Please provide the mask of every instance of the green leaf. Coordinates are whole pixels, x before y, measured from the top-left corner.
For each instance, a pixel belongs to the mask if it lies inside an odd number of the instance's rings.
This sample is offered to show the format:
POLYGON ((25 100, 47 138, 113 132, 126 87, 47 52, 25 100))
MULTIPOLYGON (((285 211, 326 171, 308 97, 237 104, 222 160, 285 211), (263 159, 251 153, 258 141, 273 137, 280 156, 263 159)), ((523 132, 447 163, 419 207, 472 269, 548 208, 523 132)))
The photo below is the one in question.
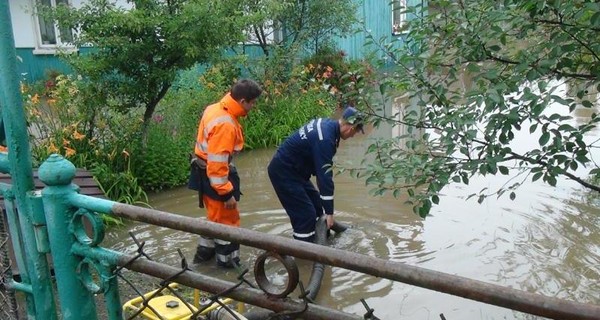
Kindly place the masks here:
POLYGON ((467 175, 465 174, 462 175, 462 180, 464 184, 468 185, 469 183, 469 179, 467 175))
POLYGON ((477 202, 480 204, 484 201, 486 197, 484 196, 486 195, 479 195, 477 202))
POLYGON ((508 175, 509 173, 509 169, 505 166, 498 166, 499 171, 504 175, 508 175))
POLYGON ((544 132, 540 138, 539 141, 540 146, 543 146, 547 144, 550 138, 550 133, 548 132, 544 132))
POLYGON ((432 202, 437 205, 438 203, 439 205, 439 196, 435 195, 433 195, 431 199, 432 202))
POLYGON ((537 129, 538 124, 536 123, 532 125, 531 125, 529 130, 531 134, 532 133, 535 132, 537 129))
POLYGON ((472 62, 467 65, 467 70, 470 72, 475 73, 480 71, 481 70, 478 64, 476 63, 472 62))
POLYGON ((516 196, 515 192, 511 192, 509 196, 510 200, 514 200, 516 197, 516 196))
POLYGON ((536 181, 540 179, 542 177, 543 173, 544 172, 538 172, 534 174, 532 178, 532 181, 536 181))
POLYGON ((500 51, 501 47, 500 49, 500 46, 496 45, 493 45, 488 48, 491 51, 500 51))
POLYGON ((577 162, 575 161, 571 161, 570 166, 571 170, 575 170, 573 171, 577 170, 578 166, 577 162))
POLYGON ((595 12, 590 19, 591 24, 596 26, 600 26, 600 12, 595 12))
POLYGON ((551 175, 550 174, 547 178, 547 182, 552 186, 556 186, 557 180, 555 176, 551 175))

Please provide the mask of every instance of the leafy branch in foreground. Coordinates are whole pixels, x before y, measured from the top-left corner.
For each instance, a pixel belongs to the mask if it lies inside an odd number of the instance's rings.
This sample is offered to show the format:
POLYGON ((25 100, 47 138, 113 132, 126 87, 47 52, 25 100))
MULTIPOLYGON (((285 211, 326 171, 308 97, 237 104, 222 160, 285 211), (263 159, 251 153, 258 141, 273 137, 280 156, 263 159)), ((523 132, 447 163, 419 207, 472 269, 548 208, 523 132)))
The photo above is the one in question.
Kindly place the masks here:
POLYGON ((540 180, 554 187, 561 176, 572 180, 591 190, 600 191, 600 186, 586 179, 587 175, 597 175, 600 171, 590 150, 599 146, 591 134, 600 119, 593 108, 600 85, 600 32, 600 4, 583 1, 515 1, 463 1, 431 1, 426 15, 419 15, 420 7, 407 8, 407 13, 412 16, 404 45, 396 50, 384 39, 371 39, 385 55, 387 63, 394 67, 378 82, 379 93, 363 96, 368 109, 382 118, 374 118, 375 124, 388 123, 405 127, 405 134, 373 143, 368 150, 372 157, 362 175, 367 175, 367 183, 376 186, 372 192, 379 194, 390 191, 397 196, 405 191, 415 212, 424 217, 428 214, 433 204, 438 204, 440 190, 452 183, 468 184, 475 175, 505 175, 507 182, 496 190, 483 189, 475 195, 480 203, 490 196, 501 196, 508 192, 511 200, 516 197, 516 189, 527 180, 540 180), (385 115, 385 107, 394 95, 403 95, 402 104, 409 106, 385 115), (576 117, 575 113, 588 109, 590 117, 576 117))

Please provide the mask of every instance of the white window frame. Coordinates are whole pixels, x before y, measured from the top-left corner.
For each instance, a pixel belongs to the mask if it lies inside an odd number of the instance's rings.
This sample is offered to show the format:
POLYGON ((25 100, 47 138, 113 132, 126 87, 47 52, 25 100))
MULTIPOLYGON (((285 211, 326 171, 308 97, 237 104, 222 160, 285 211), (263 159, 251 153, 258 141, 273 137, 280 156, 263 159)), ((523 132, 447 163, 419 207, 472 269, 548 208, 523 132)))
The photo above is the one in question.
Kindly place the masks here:
MULTIPOLYGON (((45 43, 42 39, 42 27, 40 21, 40 17, 35 13, 32 18, 34 26, 35 39, 36 47, 33 51, 33 54, 39 55, 48 54, 55 54, 59 52, 74 52, 78 49, 70 42, 62 41, 61 36, 61 31, 58 25, 55 21, 52 25, 53 30, 55 39, 53 39, 55 43, 45 43)), ((48 0, 52 7, 56 7, 59 0, 48 0)), ((37 0, 31 0, 32 7, 36 9, 37 0)), ((72 5, 72 0, 66 0, 68 6, 72 5)), ((75 36, 74 35, 74 30, 71 30, 71 37, 75 36)))
POLYGON ((391 23, 392 35, 400 35, 404 33, 403 28, 406 24, 407 20, 406 7, 407 9, 407 0, 392 0, 391 5, 392 12, 391 19, 391 23))

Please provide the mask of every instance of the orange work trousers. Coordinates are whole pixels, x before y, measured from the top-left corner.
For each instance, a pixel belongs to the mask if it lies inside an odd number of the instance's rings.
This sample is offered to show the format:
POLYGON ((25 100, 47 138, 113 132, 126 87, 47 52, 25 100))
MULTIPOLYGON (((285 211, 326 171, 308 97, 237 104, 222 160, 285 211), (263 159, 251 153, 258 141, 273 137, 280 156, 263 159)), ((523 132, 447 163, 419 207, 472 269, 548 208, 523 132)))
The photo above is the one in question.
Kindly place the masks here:
POLYGON ((211 198, 206 195, 203 195, 203 200, 207 213, 207 217, 209 221, 215 222, 227 225, 239 227, 240 225, 240 217, 238 209, 226 209, 223 201, 216 200, 211 198))

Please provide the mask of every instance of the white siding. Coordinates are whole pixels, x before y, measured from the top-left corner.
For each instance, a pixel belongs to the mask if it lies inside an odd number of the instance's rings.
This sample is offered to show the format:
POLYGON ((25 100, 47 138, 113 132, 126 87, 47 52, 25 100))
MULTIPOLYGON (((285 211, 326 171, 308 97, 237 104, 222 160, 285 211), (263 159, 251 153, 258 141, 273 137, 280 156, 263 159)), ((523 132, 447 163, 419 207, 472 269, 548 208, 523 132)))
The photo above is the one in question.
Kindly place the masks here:
POLYGON ((15 42, 15 46, 18 48, 32 48, 36 47, 36 31, 34 28, 35 22, 32 16, 32 6, 29 0, 8 0, 10 9, 13 31, 15 42))

